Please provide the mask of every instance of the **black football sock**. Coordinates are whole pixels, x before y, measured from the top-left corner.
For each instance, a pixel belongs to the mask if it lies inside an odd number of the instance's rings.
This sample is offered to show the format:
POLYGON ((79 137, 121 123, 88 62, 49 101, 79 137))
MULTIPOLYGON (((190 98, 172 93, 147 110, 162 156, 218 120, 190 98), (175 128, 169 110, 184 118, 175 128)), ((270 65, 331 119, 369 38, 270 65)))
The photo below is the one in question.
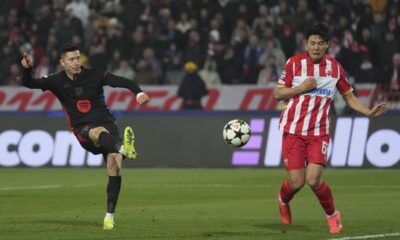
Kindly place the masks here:
POLYGON ((121 176, 109 176, 109 179, 107 187, 107 213, 114 213, 115 211, 119 195, 121 184, 121 176))
POLYGON ((122 144, 121 144, 120 140, 109 133, 107 132, 103 132, 101 133, 100 133, 98 141, 102 147, 104 147, 108 153, 118 153, 120 149, 122 144))

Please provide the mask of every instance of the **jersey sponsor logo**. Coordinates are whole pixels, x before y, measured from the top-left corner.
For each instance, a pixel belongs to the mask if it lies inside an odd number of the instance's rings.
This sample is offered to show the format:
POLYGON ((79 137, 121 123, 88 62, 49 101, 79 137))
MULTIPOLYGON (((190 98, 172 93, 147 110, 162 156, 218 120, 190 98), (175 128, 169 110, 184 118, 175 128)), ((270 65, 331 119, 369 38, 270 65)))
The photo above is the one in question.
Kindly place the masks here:
POLYGON ((83 100, 81 100, 77 101, 77 108, 80 112, 85 113, 89 112, 91 108, 91 102, 89 100, 85 99, 83 100))
POLYGON ((310 90, 305 93, 308 93, 321 95, 325 95, 327 96, 331 95, 331 91, 330 89, 320 88, 316 88, 311 90, 310 90))

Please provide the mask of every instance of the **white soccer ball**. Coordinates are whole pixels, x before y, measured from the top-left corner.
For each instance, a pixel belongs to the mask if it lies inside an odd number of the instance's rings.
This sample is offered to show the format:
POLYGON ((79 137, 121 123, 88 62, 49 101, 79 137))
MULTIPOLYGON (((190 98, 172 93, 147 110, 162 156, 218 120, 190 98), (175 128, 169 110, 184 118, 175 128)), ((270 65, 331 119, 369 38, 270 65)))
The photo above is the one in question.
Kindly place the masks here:
POLYGON ((249 141, 251 134, 250 126, 244 121, 239 119, 235 119, 230 121, 224 126, 223 131, 223 138, 226 143, 235 147, 241 147, 245 145, 249 141))

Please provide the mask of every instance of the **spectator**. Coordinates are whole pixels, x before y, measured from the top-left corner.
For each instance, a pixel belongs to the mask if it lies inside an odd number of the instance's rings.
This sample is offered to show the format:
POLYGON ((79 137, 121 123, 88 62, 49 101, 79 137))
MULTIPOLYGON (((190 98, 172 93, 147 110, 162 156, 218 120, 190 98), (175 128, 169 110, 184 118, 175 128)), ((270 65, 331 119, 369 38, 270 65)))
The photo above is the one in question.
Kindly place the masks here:
POLYGON ((136 66, 137 72, 135 81, 139 84, 153 85, 160 84, 161 82, 161 77, 162 71, 160 62, 156 57, 153 49, 148 47, 149 48, 145 48, 143 52, 143 56, 139 61, 136 66))
POLYGON ((183 99, 183 103, 182 108, 185 110, 203 109, 201 102, 202 97, 207 95, 208 91, 204 82, 201 78, 197 72, 197 68, 196 64, 192 61, 188 61, 185 65, 185 69, 186 73, 179 86, 178 91, 178 96, 183 99))
POLYGON ((39 62, 39 63, 34 72, 34 78, 38 78, 38 79, 51 74, 55 73, 55 66, 52 66, 50 63, 49 57, 47 56, 43 56, 39 62))
POLYGON ((361 58, 361 63, 356 67, 354 75, 355 81, 357 83, 378 83, 379 75, 380 75, 376 66, 374 66, 368 54, 364 54, 361 58))
POLYGON ((257 79, 260 68, 260 58, 264 51, 264 49, 259 42, 257 36, 253 34, 253 35, 250 36, 249 43, 246 47, 245 49, 244 58, 243 72, 244 76, 244 83, 249 84, 253 84, 257 82, 257 79))
POLYGON ((385 85, 385 93, 384 91, 385 96, 385 100, 387 100, 393 102, 399 102, 400 98, 400 53, 398 52, 393 55, 392 73, 389 79, 385 85))
POLYGON ((194 30, 189 31, 189 36, 188 43, 184 51, 184 60, 187 61, 192 61, 196 64, 198 64, 202 62, 205 57, 206 52, 202 46, 200 46, 200 38, 201 38, 198 32, 194 30))
POLYGON ((130 67, 129 63, 127 59, 122 59, 120 62, 119 67, 113 73, 113 74, 124 77, 128 79, 133 80, 135 79, 135 72, 131 66, 130 67))
POLYGON ((209 87, 213 85, 217 85, 221 84, 221 79, 218 72, 217 71, 217 64, 214 58, 209 57, 204 64, 203 68, 199 71, 199 74, 200 76, 206 84, 207 87, 209 87))
POLYGON ((7 77, 6 78, 6 82, 8 86, 15 86, 17 85, 17 81, 21 74, 20 68, 19 68, 18 64, 12 64, 10 67, 9 73, 7 77))
POLYGON ((167 66, 165 80, 165 84, 178 85, 180 84, 185 74, 183 70, 183 67, 181 63, 181 59, 179 55, 174 55, 176 56, 173 56, 170 62, 167 66))
POLYGON ((261 70, 259 74, 257 83, 260 85, 274 86, 276 83, 279 76, 279 73, 282 71, 279 71, 276 63, 276 59, 274 55, 269 55, 265 65, 261 70))
POLYGON ((85 1, 81 0, 73 0, 65 7, 65 11, 71 15, 79 19, 81 23, 84 28, 87 26, 88 22, 89 14, 89 10, 88 6, 85 1))
POLYGON ((286 62, 286 59, 285 54, 282 49, 278 47, 274 41, 270 41, 266 44, 264 53, 261 55, 260 60, 260 65, 262 66, 266 66, 264 65, 268 64, 268 60, 270 56, 273 56, 274 61, 273 59, 274 64, 276 67, 278 72, 280 73, 283 69, 286 62))
POLYGON ((222 76, 222 83, 227 84, 237 84, 241 83, 241 70, 242 62, 239 57, 235 57, 235 52, 234 48, 230 47, 226 51, 223 58, 222 65, 221 78, 222 76))
POLYGON ((383 44, 380 48, 379 55, 379 60, 383 69, 385 75, 389 75, 391 74, 391 70, 390 66, 392 66, 393 62, 393 56, 395 52, 399 51, 399 42, 395 40, 395 35, 391 32, 386 32, 385 37, 385 39, 383 44))
POLYGON ((189 18, 186 12, 182 12, 180 16, 180 18, 176 25, 177 30, 178 30, 183 34, 187 34, 185 33, 191 29, 191 25, 189 19, 189 18))

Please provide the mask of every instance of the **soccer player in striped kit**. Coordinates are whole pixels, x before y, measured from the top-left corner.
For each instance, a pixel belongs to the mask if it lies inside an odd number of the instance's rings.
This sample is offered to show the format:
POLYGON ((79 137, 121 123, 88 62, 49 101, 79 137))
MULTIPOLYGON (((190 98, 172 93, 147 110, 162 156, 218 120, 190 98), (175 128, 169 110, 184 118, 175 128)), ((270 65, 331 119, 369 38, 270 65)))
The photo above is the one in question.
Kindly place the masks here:
POLYGON ((291 224, 292 220, 289 203, 296 193, 307 183, 314 192, 326 214, 330 232, 334 234, 342 231, 341 217, 339 211, 335 208, 332 191, 322 178, 327 159, 327 151, 330 138, 329 127, 329 115, 330 105, 337 89, 347 104, 353 109, 368 117, 376 117, 385 113, 387 109, 387 104, 383 103, 369 109, 353 94, 351 85, 348 83, 345 72, 339 62, 325 54, 329 46, 329 28, 323 24, 317 23, 309 27, 306 32, 306 51, 289 58, 276 86, 275 93, 276 100, 286 100, 286 106, 281 114, 279 128, 283 132, 282 143, 284 166, 288 173, 288 177, 284 181, 278 195, 278 201, 281 219, 284 224, 291 224))

